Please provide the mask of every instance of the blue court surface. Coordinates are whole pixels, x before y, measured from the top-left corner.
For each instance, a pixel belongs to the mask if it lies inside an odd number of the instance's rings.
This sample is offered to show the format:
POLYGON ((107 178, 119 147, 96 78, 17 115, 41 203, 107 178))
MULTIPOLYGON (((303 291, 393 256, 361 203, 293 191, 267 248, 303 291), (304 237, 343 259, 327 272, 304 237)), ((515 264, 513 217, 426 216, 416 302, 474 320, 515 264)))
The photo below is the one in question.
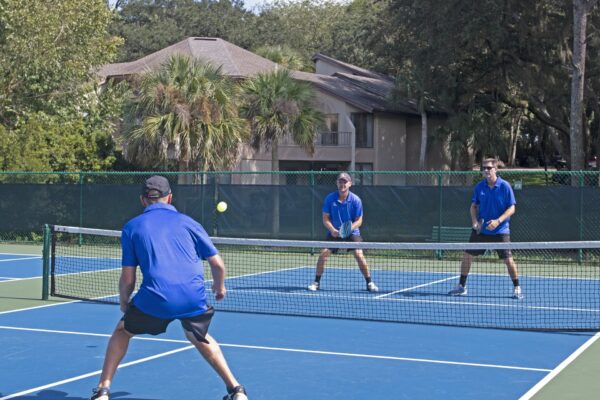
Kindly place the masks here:
POLYGON ((42 257, 37 255, 15 254, 0 254, 0 282, 12 280, 27 279, 40 276, 42 269, 42 257))
MULTIPOLYGON (((597 337, 592 333, 553 333, 450 327, 350 320, 262 315, 218 311, 209 331, 220 342, 231 368, 239 381, 247 387, 250 399, 444 399, 529 399, 548 379, 561 370, 597 337)), ((81 302, 68 302, 27 309, 0 312, 0 400, 15 399, 79 400, 88 398, 98 379, 110 333, 121 316, 118 306, 81 302)), ((225 391, 222 383, 193 347, 185 340, 179 323, 175 320, 164 335, 135 337, 113 383, 111 398, 117 400, 222 399, 225 391)), ((33 278, 40 275, 41 261, 27 256, 5 255, 0 258, 0 275, 7 279, 33 278), (12 257, 19 260, 1 262, 12 257)), ((351 292, 346 301, 363 301, 369 296, 403 296, 392 288, 383 287, 378 295, 351 292)), ((228 282, 233 298, 236 291, 252 290, 254 278, 228 282)), ((344 289, 331 287, 317 296, 341 295, 344 289)), ((437 296, 437 290, 423 287, 428 296, 437 296)), ((311 299, 303 293, 297 287, 299 299, 311 299)), ((414 280, 429 279, 415 274, 414 280)), ((287 292, 294 294, 296 288, 287 288, 287 292)))

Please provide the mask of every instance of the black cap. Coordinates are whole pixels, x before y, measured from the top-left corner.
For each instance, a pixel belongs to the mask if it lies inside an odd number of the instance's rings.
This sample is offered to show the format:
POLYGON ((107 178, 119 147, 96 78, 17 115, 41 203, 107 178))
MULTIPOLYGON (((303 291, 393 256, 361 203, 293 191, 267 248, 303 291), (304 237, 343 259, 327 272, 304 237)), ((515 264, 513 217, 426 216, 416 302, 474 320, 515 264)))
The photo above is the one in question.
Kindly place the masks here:
POLYGON ((352 178, 351 177, 348 173, 344 172, 342 172, 337 176, 337 180, 344 180, 348 182, 352 182, 352 178))
POLYGON ((153 199, 165 197, 171 193, 170 185, 167 179, 162 176, 156 175, 147 179, 144 184, 142 191, 142 195, 148 198, 153 199))

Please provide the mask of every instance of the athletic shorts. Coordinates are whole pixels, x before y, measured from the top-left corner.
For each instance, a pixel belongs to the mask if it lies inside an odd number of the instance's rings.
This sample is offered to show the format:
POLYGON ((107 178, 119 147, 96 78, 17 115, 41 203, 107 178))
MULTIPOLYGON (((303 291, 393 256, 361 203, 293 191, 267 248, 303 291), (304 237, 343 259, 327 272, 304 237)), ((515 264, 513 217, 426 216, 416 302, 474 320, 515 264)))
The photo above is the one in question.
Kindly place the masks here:
MULTIPOLYGON (((162 319, 146 314, 130 303, 128 308, 123 318, 125 330, 135 335, 144 334, 157 335, 166 331, 167 327, 174 319, 162 319)), ((211 305, 205 313, 192 317, 179 319, 184 330, 191 332, 198 341, 207 343, 206 336, 212 318, 214 314, 214 308, 211 305)))
MULTIPOLYGON (((329 234, 326 239, 327 241, 348 242, 362 242, 363 240, 361 236, 359 235, 352 235, 345 239, 338 237, 329 236, 329 234)), ((335 254, 340 250, 339 248, 335 248, 329 247, 329 250, 334 254, 335 254)), ((352 251, 355 249, 345 249, 348 251, 352 251)))
MULTIPOLYGON (((510 234, 503 234, 491 235, 479 234, 473 229, 469 241, 471 243, 510 243, 510 234)), ((503 260, 510 258, 512 254, 510 249, 500 249, 496 251, 499 258, 503 260)), ((486 250, 482 249, 480 250, 467 250, 466 252, 472 256, 476 256, 483 255, 486 250)))

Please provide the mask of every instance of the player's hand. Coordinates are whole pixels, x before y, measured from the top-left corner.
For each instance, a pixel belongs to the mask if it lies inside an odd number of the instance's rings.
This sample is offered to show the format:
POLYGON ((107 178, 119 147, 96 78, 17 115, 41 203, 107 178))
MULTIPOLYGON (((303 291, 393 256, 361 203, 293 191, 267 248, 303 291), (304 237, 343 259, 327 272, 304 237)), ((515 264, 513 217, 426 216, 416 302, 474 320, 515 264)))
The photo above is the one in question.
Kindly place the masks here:
POLYGON ((340 235, 339 230, 333 229, 335 230, 331 231, 332 238, 333 237, 340 237, 340 235))
POLYGON ((491 231, 497 228, 500 224, 499 220, 495 219, 490 221, 489 221, 486 227, 486 230, 490 230, 491 231))
POLYGON ((129 303, 121 303, 120 305, 120 309, 123 314, 125 314, 129 307, 129 303))
POLYGON ((225 298, 226 294, 226 289, 223 285, 223 287, 215 287, 213 284, 213 291, 215 294, 215 299, 218 301, 222 300, 225 298))

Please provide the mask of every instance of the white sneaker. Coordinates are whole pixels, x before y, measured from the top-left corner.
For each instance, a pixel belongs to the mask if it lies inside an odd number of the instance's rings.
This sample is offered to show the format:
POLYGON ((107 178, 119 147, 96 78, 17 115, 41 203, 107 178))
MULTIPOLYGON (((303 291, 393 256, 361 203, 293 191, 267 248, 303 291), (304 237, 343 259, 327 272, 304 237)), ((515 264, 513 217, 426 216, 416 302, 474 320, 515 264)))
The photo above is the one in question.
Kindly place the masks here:
POLYGON ((309 285, 307 289, 310 291, 317 291, 320 287, 320 283, 316 281, 314 281, 309 285))
POLYGON ((372 292, 378 292, 379 290, 379 289, 374 282, 369 282, 367 285, 367 291, 372 292))
POLYGON ((523 296, 522 291, 520 286, 515 286, 513 290, 513 298, 519 300, 523 298, 523 296))
POLYGON ((223 396, 223 400, 248 400, 247 394, 244 387, 240 385, 239 385, 230 392, 224 397, 223 396))
POLYGON ((467 288, 462 286, 463 285, 458 284, 454 289, 448 292, 448 295, 453 296, 463 296, 467 294, 467 288))

